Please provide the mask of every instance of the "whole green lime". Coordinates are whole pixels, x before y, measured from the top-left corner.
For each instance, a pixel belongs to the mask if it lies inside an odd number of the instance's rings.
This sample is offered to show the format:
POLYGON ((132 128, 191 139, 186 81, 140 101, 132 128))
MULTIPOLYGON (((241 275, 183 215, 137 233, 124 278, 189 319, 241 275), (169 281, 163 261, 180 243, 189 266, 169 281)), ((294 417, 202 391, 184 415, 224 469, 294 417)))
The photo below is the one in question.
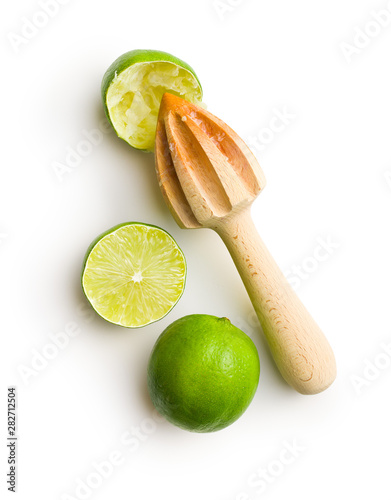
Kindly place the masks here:
POLYGON ((213 432, 227 427, 242 415, 252 401, 258 385, 260 369, 259 358, 255 345, 250 338, 227 319, 208 315, 195 314, 183 317, 169 325, 159 337, 151 353, 148 368, 148 386, 151 398, 156 409, 170 422, 186 430, 198 432, 213 432))

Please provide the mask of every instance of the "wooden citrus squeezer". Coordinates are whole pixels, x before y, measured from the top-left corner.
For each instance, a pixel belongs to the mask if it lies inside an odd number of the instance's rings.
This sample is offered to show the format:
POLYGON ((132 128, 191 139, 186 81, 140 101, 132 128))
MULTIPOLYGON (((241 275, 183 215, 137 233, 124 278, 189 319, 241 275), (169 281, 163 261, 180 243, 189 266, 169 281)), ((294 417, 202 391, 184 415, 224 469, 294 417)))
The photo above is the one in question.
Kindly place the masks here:
POLYGON ((176 221, 182 228, 194 228, 207 227, 216 231, 224 241, 238 269, 261 324, 275 361, 284 379, 301 394, 313 394, 321 392, 332 383, 336 375, 335 359, 331 348, 323 333, 297 297, 260 238, 250 216, 250 206, 265 185, 264 175, 255 157, 240 137, 222 121, 202 108, 166 92, 163 97, 160 108, 156 135, 155 156, 157 174, 164 197, 176 221))

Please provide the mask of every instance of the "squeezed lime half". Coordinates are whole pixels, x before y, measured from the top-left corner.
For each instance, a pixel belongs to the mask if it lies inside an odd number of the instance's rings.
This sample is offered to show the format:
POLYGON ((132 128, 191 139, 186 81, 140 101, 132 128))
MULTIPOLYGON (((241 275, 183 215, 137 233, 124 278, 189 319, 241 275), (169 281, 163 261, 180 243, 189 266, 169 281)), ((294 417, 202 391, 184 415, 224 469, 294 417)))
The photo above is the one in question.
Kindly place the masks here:
POLYGON ((147 151, 152 151, 154 146, 157 118, 162 96, 166 91, 197 104, 202 104, 202 90, 201 85, 193 69, 183 61, 166 52, 151 50, 134 50, 124 54, 114 61, 103 76, 101 91, 106 114, 118 136, 135 148, 147 151))

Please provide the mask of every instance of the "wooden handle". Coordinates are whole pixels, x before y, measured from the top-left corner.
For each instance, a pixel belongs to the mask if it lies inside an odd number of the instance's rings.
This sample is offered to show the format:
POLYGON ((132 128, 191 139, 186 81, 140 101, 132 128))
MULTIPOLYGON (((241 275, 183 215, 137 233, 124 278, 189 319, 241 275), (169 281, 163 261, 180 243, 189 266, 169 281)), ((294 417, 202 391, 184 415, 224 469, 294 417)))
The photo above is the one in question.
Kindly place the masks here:
POLYGON ((296 295, 259 236, 252 221, 249 210, 239 213, 220 221, 214 228, 223 239, 234 261, 249 295, 261 324, 275 361, 284 379, 301 394, 316 394, 326 389, 334 381, 336 374, 336 366, 333 352, 325 336, 296 295))

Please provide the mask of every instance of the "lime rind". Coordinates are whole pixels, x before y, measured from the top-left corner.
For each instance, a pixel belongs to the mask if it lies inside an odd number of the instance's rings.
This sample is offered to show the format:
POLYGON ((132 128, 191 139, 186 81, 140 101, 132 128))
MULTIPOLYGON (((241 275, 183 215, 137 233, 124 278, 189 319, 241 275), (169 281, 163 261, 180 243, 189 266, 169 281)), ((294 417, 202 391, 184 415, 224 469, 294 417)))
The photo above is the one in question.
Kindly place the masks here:
POLYGON ((164 330, 155 343, 148 364, 148 389, 154 406, 167 420, 183 429, 194 432, 213 432, 221 430, 238 420, 250 405, 258 387, 260 372, 260 364, 257 349, 250 337, 233 325, 228 319, 202 314, 193 314, 176 320, 164 330))
POLYGON ((96 238, 87 251, 84 262, 82 276, 82 288, 93 308, 103 318, 112 323, 129 328, 138 328, 152 323, 161 319, 168 314, 182 296, 186 281, 186 261, 183 253, 173 238, 160 227, 134 222, 117 225, 96 238))
POLYGON ((162 95, 166 92, 170 92, 191 102, 202 104, 202 87, 193 69, 185 62, 165 52, 145 50, 135 50, 126 53, 119 57, 107 70, 102 81, 102 96, 106 114, 118 136, 135 148, 147 151, 153 151, 158 112, 162 95))

